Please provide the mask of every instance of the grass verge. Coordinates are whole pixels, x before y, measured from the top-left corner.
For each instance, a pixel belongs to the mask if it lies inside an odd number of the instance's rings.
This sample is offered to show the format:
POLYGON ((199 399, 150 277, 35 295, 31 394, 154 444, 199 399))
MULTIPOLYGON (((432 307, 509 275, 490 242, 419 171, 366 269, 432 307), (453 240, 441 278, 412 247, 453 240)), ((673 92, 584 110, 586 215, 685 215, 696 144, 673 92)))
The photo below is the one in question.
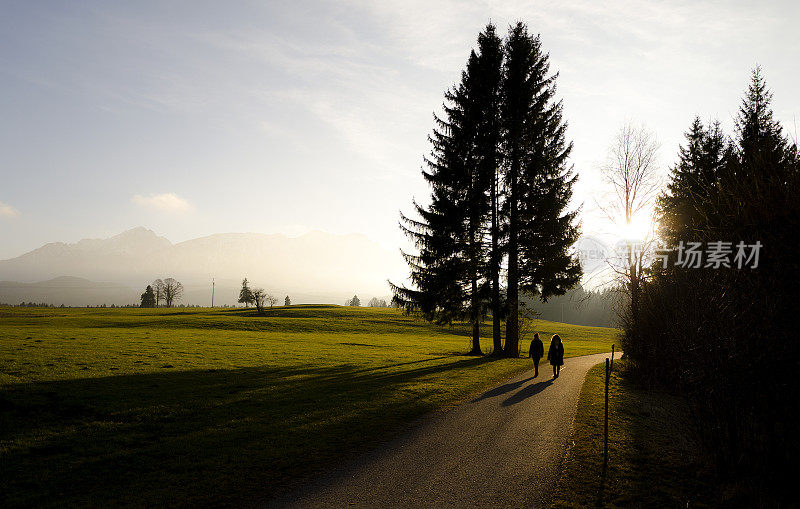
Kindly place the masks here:
POLYGON ((711 498, 710 475, 690 427, 688 409, 683 400, 662 391, 650 391, 638 386, 625 375, 625 361, 615 361, 610 385, 609 400, 609 462, 607 471, 603 475, 604 363, 589 370, 583 386, 574 423, 572 444, 566 456, 554 499, 554 508, 605 507, 709 507, 711 498))

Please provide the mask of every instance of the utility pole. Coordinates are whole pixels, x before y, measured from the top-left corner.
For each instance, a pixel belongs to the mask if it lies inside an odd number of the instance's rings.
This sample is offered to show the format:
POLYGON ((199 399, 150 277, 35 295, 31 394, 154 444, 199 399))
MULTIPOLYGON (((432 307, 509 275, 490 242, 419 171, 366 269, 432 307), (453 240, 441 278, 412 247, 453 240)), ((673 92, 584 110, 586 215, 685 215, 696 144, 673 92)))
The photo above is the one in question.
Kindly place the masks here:
POLYGON ((215 281, 213 277, 212 279, 212 290, 211 305, 212 309, 214 306, 214 299, 215 281))

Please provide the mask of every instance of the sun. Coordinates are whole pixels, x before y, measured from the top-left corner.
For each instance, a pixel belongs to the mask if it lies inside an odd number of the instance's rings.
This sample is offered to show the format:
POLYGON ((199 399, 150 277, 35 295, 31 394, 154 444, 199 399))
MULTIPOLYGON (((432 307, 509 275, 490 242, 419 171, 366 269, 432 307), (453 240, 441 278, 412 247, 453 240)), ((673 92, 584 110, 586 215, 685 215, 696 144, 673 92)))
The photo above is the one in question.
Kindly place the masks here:
POLYGON ((622 221, 615 225, 615 235, 622 240, 640 242, 652 237, 654 232, 654 225, 649 214, 640 214, 633 217, 629 223, 622 221))

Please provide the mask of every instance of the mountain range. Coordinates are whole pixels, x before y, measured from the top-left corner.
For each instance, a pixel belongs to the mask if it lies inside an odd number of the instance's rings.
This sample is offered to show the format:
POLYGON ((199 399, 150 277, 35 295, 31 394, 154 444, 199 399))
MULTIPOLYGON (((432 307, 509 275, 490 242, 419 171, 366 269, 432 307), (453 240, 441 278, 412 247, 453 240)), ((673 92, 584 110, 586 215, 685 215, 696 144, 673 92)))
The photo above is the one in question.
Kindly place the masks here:
POLYGON ((385 298, 390 294, 386 279, 403 279, 407 270, 399 253, 392 253, 360 234, 338 235, 315 231, 294 238, 279 234, 237 233, 215 234, 174 244, 145 227, 138 227, 106 239, 85 239, 75 243, 50 243, 15 258, 0 261, 0 302, 14 303, 30 301, 69 305, 124 304, 135 303, 147 284, 158 278, 172 277, 182 282, 186 290, 182 303, 210 305, 212 277, 215 281, 215 305, 235 304, 242 278, 247 277, 253 287, 261 287, 283 300, 283 295, 289 295, 293 302, 340 303, 356 294, 364 300, 374 296, 385 298))

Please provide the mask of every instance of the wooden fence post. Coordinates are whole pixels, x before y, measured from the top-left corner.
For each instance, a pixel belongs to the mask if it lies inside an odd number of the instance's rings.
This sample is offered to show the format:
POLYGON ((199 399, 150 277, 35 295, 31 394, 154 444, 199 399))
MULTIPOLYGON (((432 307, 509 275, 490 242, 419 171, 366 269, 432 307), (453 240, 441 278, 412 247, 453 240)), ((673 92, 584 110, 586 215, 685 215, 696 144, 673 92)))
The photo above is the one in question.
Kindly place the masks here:
POLYGON ((606 470, 608 462, 608 427, 609 393, 610 364, 608 358, 606 358, 605 369, 605 404, 604 427, 604 441, 603 464, 604 471, 606 470))

